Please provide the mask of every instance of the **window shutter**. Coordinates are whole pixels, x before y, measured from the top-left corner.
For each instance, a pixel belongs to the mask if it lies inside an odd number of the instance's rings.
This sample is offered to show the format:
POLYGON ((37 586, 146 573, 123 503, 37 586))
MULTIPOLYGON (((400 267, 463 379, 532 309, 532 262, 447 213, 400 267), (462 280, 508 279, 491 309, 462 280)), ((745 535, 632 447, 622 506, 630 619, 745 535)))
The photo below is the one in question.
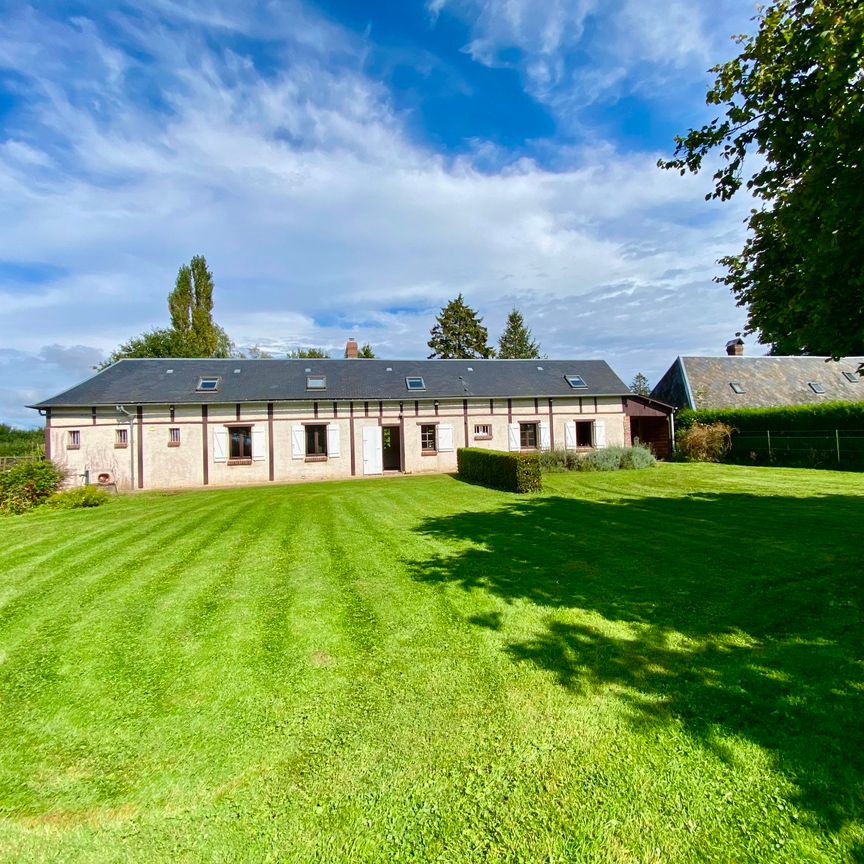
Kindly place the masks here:
POLYGON ((542 421, 538 424, 539 432, 539 442, 541 450, 550 450, 550 429, 548 421, 542 421))
POLYGON ((439 424, 437 428, 437 448, 439 452, 451 452, 454 450, 453 435, 453 426, 448 424, 439 424))
POLYGON ((512 423, 508 425, 508 431, 509 451, 518 451, 521 449, 520 438, 520 425, 517 423, 512 423))
POLYGON ((576 449, 576 420, 570 420, 565 422, 565 449, 576 449))
POLYGON ((327 429, 327 453, 328 457, 340 457, 340 429, 338 424, 328 424, 327 429))
POLYGON ((252 458, 256 461, 264 460, 266 455, 265 440, 265 429, 261 429, 253 428, 252 433, 252 458))
POLYGON ((228 449, 228 434, 226 429, 214 429, 213 434, 213 462, 226 462, 228 449))
POLYGON ((303 426, 293 426, 291 431, 292 441, 292 459, 302 459, 305 455, 305 431, 303 426))
POLYGON ((605 422, 601 420, 596 420, 593 425, 594 427, 594 433, 593 440, 595 448, 606 448, 606 439, 605 422))

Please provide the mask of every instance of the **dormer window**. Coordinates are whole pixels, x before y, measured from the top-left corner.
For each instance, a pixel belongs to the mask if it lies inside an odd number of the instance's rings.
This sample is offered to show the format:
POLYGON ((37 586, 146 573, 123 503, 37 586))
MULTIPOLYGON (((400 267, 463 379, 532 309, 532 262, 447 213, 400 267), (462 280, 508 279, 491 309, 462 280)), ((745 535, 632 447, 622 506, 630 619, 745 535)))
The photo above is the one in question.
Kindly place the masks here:
POLYGON ((322 390, 326 389, 326 375, 313 375, 307 375, 306 380, 306 390, 322 390))
POLYGON ((825 390, 823 386, 820 382, 810 381, 812 382, 808 382, 808 385, 813 392, 817 394, 825 394, 825 390))
POLYGON ((408 391, 422 391, 426 389, 424 379, 419 376, 410 376, 405 378, 408 391))
POLYGON ((571 388, 576 389, 582 388, 586 388, 587 386, 582 377, 578 375, 564 375, 565 379, 571 388))
POLYGON ((738 382, 730 382, 729 386, 735 394, 741 395, 746 392, 742 385, 738 382))
POLYGON ((221 376, 214 376, 212 377, 201 377, 200 376, 196 390, 200 392, 213 392, 218 391, 221 380, 221 376))

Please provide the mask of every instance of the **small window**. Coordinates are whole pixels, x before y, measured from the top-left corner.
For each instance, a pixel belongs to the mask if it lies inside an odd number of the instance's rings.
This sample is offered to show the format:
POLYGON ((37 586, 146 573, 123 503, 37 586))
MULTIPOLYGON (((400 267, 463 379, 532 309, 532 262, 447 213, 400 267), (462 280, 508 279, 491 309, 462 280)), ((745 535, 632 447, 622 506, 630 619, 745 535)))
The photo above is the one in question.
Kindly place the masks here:
POLYGON ((564 375, 565 379, 571 388, 577 389, 580 388, 586 388, 587 386, 584 381, 582 377, 578 375, 564 375))
POLYGON ((411 391, 421 391, 426 389, 424 379, 419 376, 410 376, 405 378, 407 389, 411 391))
POLYGON ((306 447, 306 456, 309 458, 326 458, 327 454, 327 425, 305 425, 306 447))
POLYGON ((126 448, 128 445, 128 429, 121 427, 115 428, 115 440, 114 444, 115 448, 126 448))
POLYGON ((817 394, 823 394, 826 392, 823 386, 820 382, 810 381, 812 382, 808 382, 808 385, 813 392, 817 394))
POLYGON ((67 449, 80 449, 80 430, 69 430, 67 438, 67 449))
POLYGON ((492 439, 492 429, 491 424, 475 424, 474 429, 474 439, 492 439))
POLYGON ((861 376, 854 372, 844 371, 843 376, 851 383, 858 383, 861 377, 861 376))
POLYGON ((218 377, 200 377, 197 387, 197 391, 202 391, 209 392, 218 390, 221 378, 217 376, 218 377))
POLYGON ((523 449, 537 449, 537 423, 520 423, 520 447, 523 449))
POLYGON ((437 427, 434 425, 421 425, 421 451, 432 453, 437 452, 437 436, 436 431, 437 427))
POLYGON ((173 446, 175 447, 180 446, 181 440, 181 435, 179 427, 169 427, 169 437, 168 446, 173 446))
POLYGON ((741 395, 746 392, 742 385, 738 382, 730 382, 729 386, 735 394, 741 395))
POLYGON ((240 460, 244 461, 252 459, 252 449, 251 426, 243 427, 231 427, 229 430, 229 460, 240 460))
POLYGON ((588 448, 593 447, 593 440, 592 436, 593 430, 593 422, 589 421, 576 421, 576 446, 579 448, 588 448))
POLYGON ((326 376, 322 375, 307 375, 306 380, 306 390, 322 390, 326 389, 326 376))

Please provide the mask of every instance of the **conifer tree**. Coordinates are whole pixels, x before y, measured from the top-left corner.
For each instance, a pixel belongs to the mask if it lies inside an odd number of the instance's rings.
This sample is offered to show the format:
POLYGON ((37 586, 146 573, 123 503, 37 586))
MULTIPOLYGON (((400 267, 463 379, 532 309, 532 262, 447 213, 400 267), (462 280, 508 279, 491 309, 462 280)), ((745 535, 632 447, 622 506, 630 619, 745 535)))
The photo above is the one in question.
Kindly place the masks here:
POLYGON ((436 318, 436 323, 431 330, 428 345, 432 352, 429 359, 466 359, 489 358, 494 356, 494 349, 488 345, 488 333, 476 311, 466 304, 461 293, 455 299, 450 301, 436 318))
POLYGON ((651 389, 647 377, 639 371, 635 376, 630 386, 630 390, 635 394, 645 396, 650 396, 651 389))
POLYGON ((514 307, 509 314, 504 330, 499 339, 498 356, 503 359, 532 359, 540 357, 540 347, 538 343, 533 341, 531 331, 525 326, 523 317, 519 311, 514 307))

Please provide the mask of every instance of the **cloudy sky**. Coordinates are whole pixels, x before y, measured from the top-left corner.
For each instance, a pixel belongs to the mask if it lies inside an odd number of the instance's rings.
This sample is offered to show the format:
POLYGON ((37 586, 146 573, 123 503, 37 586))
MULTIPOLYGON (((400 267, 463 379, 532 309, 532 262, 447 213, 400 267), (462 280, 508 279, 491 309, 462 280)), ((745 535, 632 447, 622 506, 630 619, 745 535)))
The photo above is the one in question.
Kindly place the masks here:
POLYGON ((423 357, 434 314, 459 291, 479 311, 496 341, 509 308, 518 306, 549 357, 605 357, 627 382, 641 369, 653 383, 678 353, 717 353, 745 320, 726 289, 713 283, 719 257, 740 249, 748 201, 705 202, 711 175, 684 178, 656 167, 658 157, 672 154, 672 136, 706 120, 707 68, 735 54, 729 35, 753 29, 751 0, 358 0, 151 0, 0 2, 0 411, 0 421, 31 426, 40 419, 23 405, 77 383, 120 341, 168 321, 166 299, 179 265, 203 253, 215 275, 215 317, 241 349, 257 344, 275 352, 311 344, 339 353, 351 334, 385 357, 423 357))

